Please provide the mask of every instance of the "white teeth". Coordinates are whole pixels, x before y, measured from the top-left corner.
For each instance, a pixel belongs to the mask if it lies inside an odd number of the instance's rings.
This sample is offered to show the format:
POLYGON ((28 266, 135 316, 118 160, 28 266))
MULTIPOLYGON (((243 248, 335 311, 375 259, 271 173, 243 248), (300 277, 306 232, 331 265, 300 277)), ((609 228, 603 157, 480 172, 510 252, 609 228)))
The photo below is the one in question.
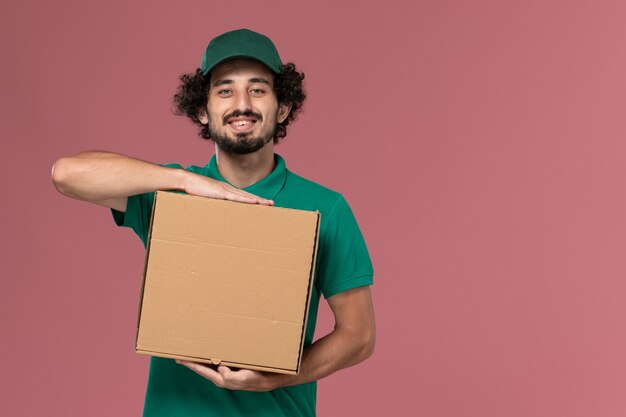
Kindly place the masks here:
POLYGON ((232 123, 237 126, 241 126, 245 125, 250 124, 253 122, 249 120, 239 120, 241 121, 236 121, 232 123))

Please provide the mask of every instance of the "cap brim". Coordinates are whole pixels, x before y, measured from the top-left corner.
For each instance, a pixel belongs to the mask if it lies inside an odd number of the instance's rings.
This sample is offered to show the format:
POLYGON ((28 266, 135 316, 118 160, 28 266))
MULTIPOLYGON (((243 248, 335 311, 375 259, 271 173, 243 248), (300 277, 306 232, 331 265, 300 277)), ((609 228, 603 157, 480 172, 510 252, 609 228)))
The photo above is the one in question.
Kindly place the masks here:
POLYGON ((251 54, 243 54, 240 53, 236 54, 225 56, 217 60, 209 67, 203 70, 203 75, 207 75, 212 69, 218 65, 230 60, 241 58, 254 60, 260 62, 270 69, 273 72, 279 74, 282 70, 282 68, 277 68, 276 66, 272 66, 270 63, 251 54))

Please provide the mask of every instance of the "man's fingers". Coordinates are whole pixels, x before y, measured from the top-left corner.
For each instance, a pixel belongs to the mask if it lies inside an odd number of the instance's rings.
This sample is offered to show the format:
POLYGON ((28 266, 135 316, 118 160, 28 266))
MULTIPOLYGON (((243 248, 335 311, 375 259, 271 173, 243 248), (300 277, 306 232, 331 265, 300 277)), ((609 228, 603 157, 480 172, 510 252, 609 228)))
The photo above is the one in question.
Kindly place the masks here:
POLYGON ((184 186, 184 190, 189 194, 202 196, 212 198, 223 199, 246 203, 268 205, 274 205, 273 201, 255 195, 235 187, 227 183, 195 174, 190 174, 184 186))
POLYGON ((225 378, 229 375, 228 374, 232 372, 227 366, 221 365, 219 366, 218 366, 217 370, 222 377, 225 378))
POLYGON ((227 367, 223 366, 224 367, 218 367, 218 371, 219 371, 226 384, 231 385, 240 386, 256 382, 252 381, 258 381, 261 376, 259 372, 246 369, 239 369, 233 370, 227 367))
POLYGON ((191 370, 204 377, 219 386, 224 386, 224 380, 221 374, 209 367, 199 363, 181 360, 176 360, 177 363, 187 367, 191 370))
POLYGON ((255 195, 232 187, 224 191, 224 198, 229 200, 241 202, 252 203, 267 205, 273 205, 273 201, 255 195))
POLYGON ((276 378, 267 376, 262 372, 245 369, 232 369, 223 365, 218 366, 216 370, 211 367, 204 364, 182 360, 176 360, 177 363, 183 365, 212 382, 218 387, 235 390, 262 391, 266 391, 274 389, 280 385, 276 385, 276 378))
POLYGON ((243 194, 239 193, 230 192, 225 194, 224 198, 233 201, 249 203, 267 205, 273 205, 273 201, 271 200, 264 199, 260 197, 252 195, 247 193, 243 194))

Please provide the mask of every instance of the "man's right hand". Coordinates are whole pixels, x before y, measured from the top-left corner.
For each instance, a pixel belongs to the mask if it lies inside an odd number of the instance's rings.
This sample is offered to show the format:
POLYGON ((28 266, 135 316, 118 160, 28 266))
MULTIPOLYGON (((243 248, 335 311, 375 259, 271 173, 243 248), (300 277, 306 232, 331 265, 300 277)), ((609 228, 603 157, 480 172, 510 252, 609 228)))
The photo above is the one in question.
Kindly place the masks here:
POLYGON ((159 190, 176 190, 199 196, 256 204, 273 205, 272 201, 251 194, 220 181, 209 178, 181 169, 165 167, 119 154, 99 151, 88 151, 75 156, 58 159, 53 168, 52 179, 58 191, 67 196, 112 208, 121 211, 125 211, 128 196, 159 190))
POLYGON ((188 194, 201 196, 218 199, 222 199, 254 204, 273 205, 273 201, 262 198, 244 191, 224 182, 186 171, 183 172, 187 173, 183 186, 183 190, 188 194))

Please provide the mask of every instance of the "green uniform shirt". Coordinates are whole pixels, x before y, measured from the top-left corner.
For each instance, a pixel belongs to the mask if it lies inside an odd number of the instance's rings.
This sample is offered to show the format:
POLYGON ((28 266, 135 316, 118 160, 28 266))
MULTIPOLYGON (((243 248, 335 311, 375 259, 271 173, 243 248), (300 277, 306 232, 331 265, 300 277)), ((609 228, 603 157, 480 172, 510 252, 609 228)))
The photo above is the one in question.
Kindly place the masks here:
MULTIPOLYGON (((268 176, 243 190, 267 199, 272 199, 277 207, 321 211, 321 220, 317 261, 304 345, 308 347, 313 340, 320 296, 327 298, 346 290, 373 283, 373 269, 364 240, 351 210, 342 195, 288 171, 283 158, 275 153, 275 168, 268 176)), ((171 359, 152 357, 143 416, 153 417, 164 416, 255 416, 282 417, 315 416, 316 382, 259 393, 222 389, 171 359)), ((125 213, 113 210, 113 217, 118 225, 132 228, 146 246, 148 237, 154 192, 129 197, 125 213)), ((218 171, 215 155, 205 167, 189 166, 186 170, 215 179, 226 182, 218 171)), ((177 164, 169 164, 170 167, 183 168, 177 164)))

